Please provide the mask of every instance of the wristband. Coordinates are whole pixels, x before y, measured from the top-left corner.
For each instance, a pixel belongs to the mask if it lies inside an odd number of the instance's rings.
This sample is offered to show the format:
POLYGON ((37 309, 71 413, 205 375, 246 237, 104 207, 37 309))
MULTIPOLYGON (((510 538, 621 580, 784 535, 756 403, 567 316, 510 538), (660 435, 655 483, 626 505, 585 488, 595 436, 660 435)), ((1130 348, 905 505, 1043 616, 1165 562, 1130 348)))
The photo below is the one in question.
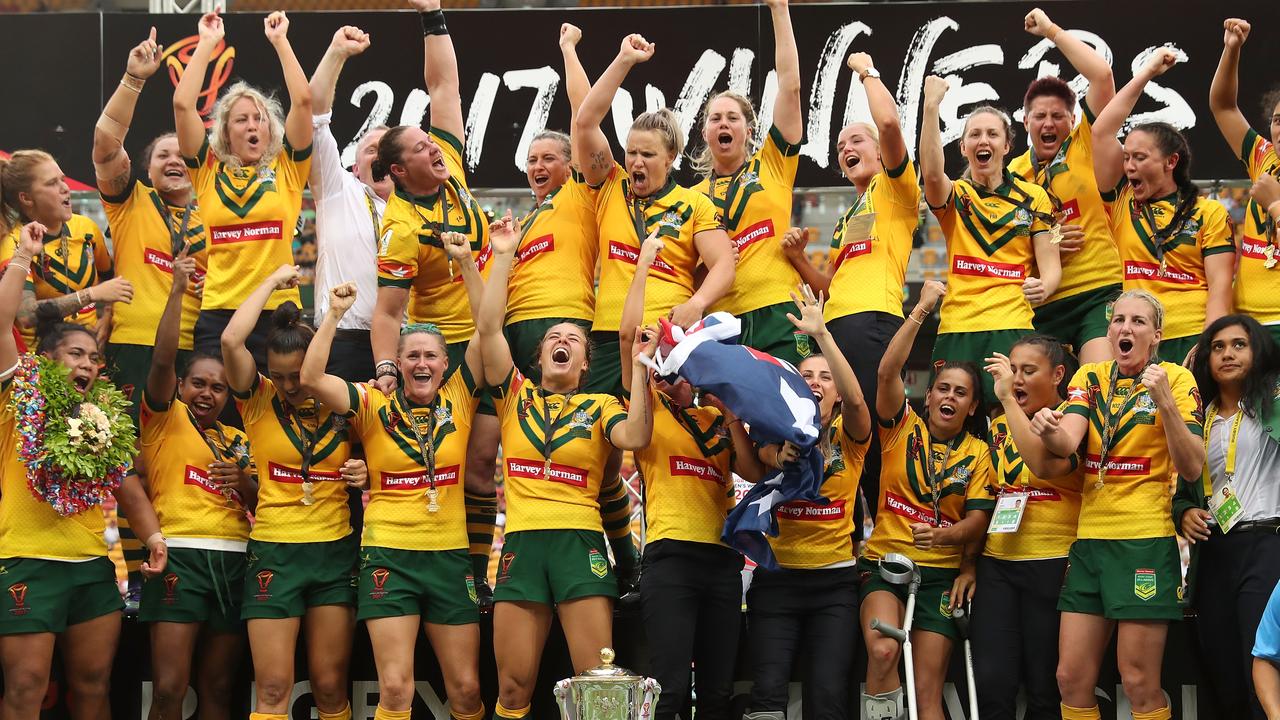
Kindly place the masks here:
POLYGON ((147 538, 144 544, 148 549, 156 542, 167 543, 166 539, 161 531, 157 531, 147 538))
POLYGON ((122 77, 120 81, 120 85, 138 93, 142 91, 145 81, 141 78, 132 75, 126 72, 122 77))
POLYGON ((908 313, 908 318, 913 321, 918 325, 923 326, 923 321, 917 318, 915 312, 908 313))
POLYGON ((432 11, 420 12, 419 17, 424 37, 436 35, 447 35, 449 34, 445 21, 443 12, 440 8, 432 11))
POLYGON ((398 367, 394 361, 390 360, 381 360, 375 366, 375 378, 387 376, 396 376, 399 374, 398 367))

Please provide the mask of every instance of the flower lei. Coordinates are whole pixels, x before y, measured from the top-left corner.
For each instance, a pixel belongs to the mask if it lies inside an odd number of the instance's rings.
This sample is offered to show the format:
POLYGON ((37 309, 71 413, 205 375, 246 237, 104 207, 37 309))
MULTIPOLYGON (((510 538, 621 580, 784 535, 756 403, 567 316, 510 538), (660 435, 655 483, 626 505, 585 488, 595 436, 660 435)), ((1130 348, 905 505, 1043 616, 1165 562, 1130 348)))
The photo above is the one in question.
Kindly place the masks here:
POLYGON ((134 450, 136 431, 126 409, 130 403, 121 392, 100 379, 83 396, 69 380, 70 371, 60 363, 28 353, 22 357, 14 376, 10 403, 14 411, 19 444, 18 456, 26 468, 29 489, 36 498, 47 503, 64 518, 99 505, 118 487, 131 466, 134 450))

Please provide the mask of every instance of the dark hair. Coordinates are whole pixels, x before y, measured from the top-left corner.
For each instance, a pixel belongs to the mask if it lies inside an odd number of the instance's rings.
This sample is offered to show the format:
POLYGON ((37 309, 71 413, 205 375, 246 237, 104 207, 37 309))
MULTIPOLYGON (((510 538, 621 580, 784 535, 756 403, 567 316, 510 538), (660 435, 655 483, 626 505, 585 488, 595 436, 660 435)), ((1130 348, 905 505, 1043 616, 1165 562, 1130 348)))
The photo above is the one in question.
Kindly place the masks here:
POLYGON ((142 162, 140 167, 142 176, 146 176, 148 171, 156 148, 160 141, 170 138, 177 138, 176 132, 167 132, 153 138, 143 149, 141 157, 142 162))
POLYGON ((927 389, 931 390, 938 377, 947 370, 960 370, 966 373, 969 377, 975 409, 971 415, 966 416, 963 426, 963 430, 978 438, 984 438, 986 434, 987 411, 981 378, 978 368, 973 362, 948 360, 935 363, 933 373, 927 389))
POLYGON ((1277 383, 1280 378, 1280 348, 1267 330, 1256 320, 1245 314, 1230 314, 1217 319, 1204 330, 1198 341, 1198 349, 1192 360, 1191 370, 1205 404, 1217 401, 1220 396, 1220 389, 1210 369, 1211 346, 1214 337, 1224 329, 1234 326, 1241 326, 1248 337, 1252 355, 1252 365, 1244 381, 1241 401, 1242 409, 1251 415, 1259 411, 1265 420, 1269 414, 1277 383))
POLYGON ((273 311, 271 318, 271 327, 266 338, 266 349, 270 352, 283 355, 306 351, 314 334, 314 330, 301 321, 301 311, 294 302, 285 302, 273 311))
POLYGON ((1067 351, 1065 346, 1055 337, 1042 334, 1032 334, 1019 339, 1011 346, 1010 351, 1022 346, 1031 346, 1040 350, 1047 357, 1051 368, 1062 366, 1064 370, 1064 375, 1057 388, 1059 398, 1066 397, 1066 392, 1071 378, 1079 363, 1067 351))
MULTIPOLYGON (((555 323, 546 330, 537 344, 532 359, 532 368, 540 378, 541 374, 540 360, 546 337, 552 328, 561 324, 569 324, 578 328, 583 334, 586 365, 579 380, 579 390, 586 378, 589 368, 594 346, 590 338, 590 333, 579 325, 569 321, 564 321, 555 323)), ((519 367, 519 359, 517 359, 517 367, 519 367)))
POLYGON ((1029 108, 1032 101, 1040 97, 1054 97, 1060 99, 1066 104, 1068 111, 1074 113, 1077 101, 1076 95, 1067 82, 1055 76, 1044 76, 1030 83, 1024 97, 1024 109, 1029 108))
POLYGON ((220 366, 223 365, 223 360, 220 354, 217 354, 198 350, 191 353, 187 360, 182 366, 178 375, 180 379, 186 377, 197 363, 207 360, 211 360, 217 362, 220 366))
POLYGON ((46 355, 53 354, 67 337, 76 333, 84 333, 94 340, 95 347, 97 343, 97 336, 90 328, 74 323, 66 322, 60 317, 49 320, 49 313, 42 308, 37 314, 37 334, 38 340, 37 353, 46 355))
POLYGON ((370 171, 375 181, 381 181, 390 176, 394 184, 398 189, 402 189, 399 181, 391 171, 391 165, 402 163, 403 151, 401 147, 400 138, 410 127, 405 125, 401 125, 389 129, 379 141, 377 155, 371 164, 370 171))
POLYGON ((1177 208, 1173 217, 1167 227, 1173 229, 1169 236, 1177 235, 1196 212, 1199 189, 1192 180, 1191 173, 1192 154, 1185 136, 1171 124, 1163 122, 1149 122, 1136 125, 1131 129, 1130 133, 1141 131, 1151 136, 1160 150, 1166 157, 1176 154, 1179 158, 1172 172, 1173 178, 1177 186, 1177 208))
POLYGON ((1275 85, 1262 96, 1261 102, 1264 124, 1269 125, 1272 117, 1276 110, 1276 106, 1280 103, 1280 85, 1275 85))

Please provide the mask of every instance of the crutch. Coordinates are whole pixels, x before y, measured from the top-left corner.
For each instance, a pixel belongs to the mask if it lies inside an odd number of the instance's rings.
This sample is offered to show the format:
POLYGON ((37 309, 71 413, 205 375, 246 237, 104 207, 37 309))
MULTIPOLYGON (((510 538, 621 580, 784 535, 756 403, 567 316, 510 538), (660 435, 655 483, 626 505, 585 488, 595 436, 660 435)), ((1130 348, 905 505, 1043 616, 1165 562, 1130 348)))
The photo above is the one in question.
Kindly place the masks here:
POLYGON ((920 572, 912 560, 904 555, 897 553, 889 553, 879 562, 879 571, 882 578, 890 584, 909 586, 903 629, 881 623, 878 618, 873 618, 870 623, 870 629, 901 642, 906 668, 906 684, 909 715, 910 720, 917 720, 918 715, 914 673, 913 651, 910 637, 917 594, 921 581, 920 572))
POLYGON ((965 667, 970 711, 968 720, 979 720, 979 714, 970 635, 970 625, 971 603, 966 603, 966 605, 958 607, 952 612, 952 618, 959 634, 963 640, 965 667))

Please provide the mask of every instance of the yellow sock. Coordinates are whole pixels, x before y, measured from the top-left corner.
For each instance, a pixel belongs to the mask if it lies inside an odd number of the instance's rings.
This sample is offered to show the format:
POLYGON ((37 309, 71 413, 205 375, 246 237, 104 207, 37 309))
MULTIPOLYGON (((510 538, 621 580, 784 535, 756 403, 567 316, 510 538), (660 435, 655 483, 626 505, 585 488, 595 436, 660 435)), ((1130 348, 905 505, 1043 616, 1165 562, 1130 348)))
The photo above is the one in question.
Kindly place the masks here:
POLYGON ((495 717, 503 718, 507 718, 511 720, 518 720, 527 716, 530 712, 531 706, 527 705, 525 707, 513 710, 505 707, 499 702, 495 705, 495 717))
MULTIPOLYGON (((1071 707, 1065 704, 1060 704, 1061 714, 1062 720, 1101 720, 1100 710, 1097 705, 1087 708, 1081 708, 1071 707)), ((1135 713, 1135 720, 1138 718, 1135 713)))
POLYGON ((1135 711, 1132 713, 1134 720, 1171 720, 1171 710, 1169 706, 1166 706, 1153 711, 1142 713, 1135 711))
POLYGON ((252 712, 250 715, 250 720, 288 720, 288 714, 276 714, 252 712))
POLYGON ((321 711, 317 708, 319 720, 352 720, 352 714, 350 705, 348 702, 341 710, 336 713, 328 713, 321 711))
POLYGON ((387 710, 379 704, 375 709, 374 720, 410 720, 411 716, 411 709, 400 711, 387 710))
MULTIPOLYGON (((482 702, 479 709, 472 713, 462 713, 451 707, 450 713, 454 720, 484 720, 486 714, 486 710, 482 702)), ((523 711, 527 714, 528 710, 523 711)), ((517 717, 524 717, 522 715, 517 717)))

